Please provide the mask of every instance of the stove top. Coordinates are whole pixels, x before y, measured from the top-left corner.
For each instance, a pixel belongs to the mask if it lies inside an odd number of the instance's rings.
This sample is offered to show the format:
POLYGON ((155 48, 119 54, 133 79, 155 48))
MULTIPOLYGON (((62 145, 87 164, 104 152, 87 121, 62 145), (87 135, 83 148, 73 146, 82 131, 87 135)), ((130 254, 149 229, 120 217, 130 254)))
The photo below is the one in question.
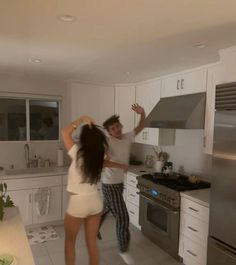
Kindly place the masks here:
POLYGON ((190 182, 188 179, 188 177, 180 174, 175 173, 169 176, 162 173, 153 173, 149 174, 145 174, 139 177, 152 182, 169 188, 173 190, 181 192, 181 191, 194 190, 199 189, 210 188, 210 183, 204 181, 200 181, 200 182, 195 184, 190 182))

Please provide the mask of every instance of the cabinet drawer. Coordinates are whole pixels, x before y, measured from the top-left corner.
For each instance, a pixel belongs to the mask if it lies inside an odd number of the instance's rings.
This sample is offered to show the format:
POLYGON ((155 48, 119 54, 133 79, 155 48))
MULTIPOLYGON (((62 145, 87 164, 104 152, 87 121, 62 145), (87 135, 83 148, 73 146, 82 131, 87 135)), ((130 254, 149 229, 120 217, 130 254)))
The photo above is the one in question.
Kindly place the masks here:
POLYGON ((126 190, 126 199, 130 202, 137 206, 139 206, 139 194, 136 193, 139 192, 139 190, 138 189, 133 187, 134 186, 127 185, 126 190))
POLYGON ((139 207, 136 206, 129 202, 127 202, 127 209, 129 214, 130 222, 131 223, 135 226, 140 229, 139 222, 139 207))
POLYGON ((137 176, 138 175, 134 175, 129 173, 127 175, 127 184, 132 186, 136 188, 138 182, 136 178, 137 176))
POLYGON ((200 245, 192 241, 185 237, 183 237, 183 256, 184 264, 189 265, 196 264, 196 263, 200 265, 206 265, 207 259, 207 248, 203 247, 200 245))
POLYGON ((184 235, 203 246, 207 247, 208 229, 208 224, 190 215, 186 214, 183 212, 181 212, 181 231, 184 235))
POLYGON ((190 214, 190 215, 199 219, 207 223, 209 223, 209 208, 208 208, 190 200, 186 199, 182 197, 181 198, 181 210, 185 212, 186 213, 190 214))

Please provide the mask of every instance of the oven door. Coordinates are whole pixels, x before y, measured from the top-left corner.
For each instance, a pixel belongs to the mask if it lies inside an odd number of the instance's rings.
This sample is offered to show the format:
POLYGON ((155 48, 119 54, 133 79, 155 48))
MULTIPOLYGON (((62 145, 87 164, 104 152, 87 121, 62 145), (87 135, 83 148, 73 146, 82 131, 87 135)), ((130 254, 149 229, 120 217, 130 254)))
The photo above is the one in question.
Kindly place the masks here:
POLYGON ((140 193, 140 204, 139 221, 143 234, 145 235, 162 248, 170 254, 176 258, 178 258, 179 230, 180 214, 179 210, 176 210, 171 208, 156 200, 151 198, 145 194, 140 193))

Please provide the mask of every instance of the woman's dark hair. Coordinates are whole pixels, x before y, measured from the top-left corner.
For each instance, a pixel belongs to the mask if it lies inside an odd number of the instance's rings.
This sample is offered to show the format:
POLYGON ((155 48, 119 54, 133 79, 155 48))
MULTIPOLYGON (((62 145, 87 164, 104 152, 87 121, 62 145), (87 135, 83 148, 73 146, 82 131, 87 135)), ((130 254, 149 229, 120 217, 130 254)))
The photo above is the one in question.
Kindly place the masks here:
POLYGON ((80 147, 77 153, 77 161, 81 159, 80 167, 83 174, 84 179, 84 183, 88 183, 93 184, 97 183, 100 179, 104 161, 105 151, 108 145, 107 143, 105 134, 95 125, 92 125, 90 128, 88 125, 84 125, 81 130, 80 137, 80 147))
POLYGON ((119 118, 121 118, 117 115, 114 115, 108 118, 108 119, 104 121, 103 126, 107 131, 109 131, 109 127, 113 125, 114 123, 118 123, 120 122, 119 118))

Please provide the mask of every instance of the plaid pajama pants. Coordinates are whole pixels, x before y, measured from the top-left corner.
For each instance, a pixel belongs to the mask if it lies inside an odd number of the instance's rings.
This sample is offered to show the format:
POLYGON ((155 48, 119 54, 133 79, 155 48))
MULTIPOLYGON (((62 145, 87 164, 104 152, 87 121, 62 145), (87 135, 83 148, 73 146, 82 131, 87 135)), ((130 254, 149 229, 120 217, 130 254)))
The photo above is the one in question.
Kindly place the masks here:
POLYGON ((104 207, 102 215, 102 222, 103 222, 109 212, 111 211, 116 220, 116 233, 120 252, 126 252, 128 249, 130 240, 129 221, 129 217, 125 202, 124 203, 123 194, 123 187, 124 189, 123 183, 119 184, 102 184, 102 189, 104 197, 104 207))

